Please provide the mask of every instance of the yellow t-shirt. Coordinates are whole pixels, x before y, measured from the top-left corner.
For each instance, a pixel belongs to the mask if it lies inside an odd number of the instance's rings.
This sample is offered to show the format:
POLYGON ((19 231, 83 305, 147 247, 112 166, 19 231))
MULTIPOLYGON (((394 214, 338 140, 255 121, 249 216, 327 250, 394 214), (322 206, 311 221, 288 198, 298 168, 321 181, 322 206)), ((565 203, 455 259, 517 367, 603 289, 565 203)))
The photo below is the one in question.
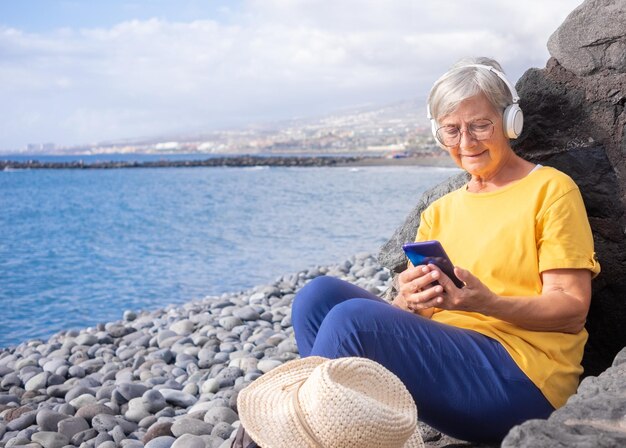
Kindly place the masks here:
MULTIPOLYGON (((564 173, 550 167, 540 167, 522 179, 493 192, 471 193, 464 187, 448 194, 434 202, 422 213, 416 241, 439 240, 454 264, 470 271, 495 293, 504 296, 539 296, 542 290, 541 271, 562 268, 588 268, 595 276, 601 270, 594 253, 593 238, 580 192, 573 180, 564 173)), ((432 320, 473 330, 499 341, 521 369, 542 392, 555 408, 562 406, 570 395, 575 394, 582 368, 580 364, 588 334, 585 329, 577 334, 531 331, 492 317, 473 312, 451 311, 435 309, 432 320)))

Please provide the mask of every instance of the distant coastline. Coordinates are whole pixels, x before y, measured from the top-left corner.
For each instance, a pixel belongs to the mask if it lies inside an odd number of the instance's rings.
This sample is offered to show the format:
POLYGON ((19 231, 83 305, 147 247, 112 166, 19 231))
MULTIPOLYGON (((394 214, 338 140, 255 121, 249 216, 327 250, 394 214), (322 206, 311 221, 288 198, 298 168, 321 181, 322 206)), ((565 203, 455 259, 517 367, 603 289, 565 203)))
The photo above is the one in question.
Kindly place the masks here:
POLYGON ((286 156, 232 155, 234 156, 213 157, 204 159, 190 160, 112 161, 95 161, 88 164, 82 160, 57 162, 49 161, 30 160, 22 161, 0 160, 0 170, 5 171, 27 169, 110 169, 133 168, 173 168, 196 167, 246 167, 263 166, 278 167, 355 166, 391 166, 402 165, 435 166, 449 167, 454 166, 449 157, 432 155, 418 156, 392 157, 360 155, 354 156, 286 156))

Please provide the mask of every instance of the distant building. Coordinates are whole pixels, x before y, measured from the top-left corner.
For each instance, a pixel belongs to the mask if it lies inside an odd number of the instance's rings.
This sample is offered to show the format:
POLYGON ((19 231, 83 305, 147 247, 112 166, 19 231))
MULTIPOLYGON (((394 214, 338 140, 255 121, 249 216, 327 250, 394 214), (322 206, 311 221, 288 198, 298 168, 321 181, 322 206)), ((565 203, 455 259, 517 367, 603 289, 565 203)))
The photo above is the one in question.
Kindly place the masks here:
POLYGON ((158 151, 175 151, 179 149, 181 145, 177 142, 171 141, 173 142, 169 142, 157 143, 154 148, 158 151))
POLYGON ((53 143, 31 143, 26 145, 26 152, 37 152, 35 153, 44 152, 53 152, 55 149, 55 144, 53 143))

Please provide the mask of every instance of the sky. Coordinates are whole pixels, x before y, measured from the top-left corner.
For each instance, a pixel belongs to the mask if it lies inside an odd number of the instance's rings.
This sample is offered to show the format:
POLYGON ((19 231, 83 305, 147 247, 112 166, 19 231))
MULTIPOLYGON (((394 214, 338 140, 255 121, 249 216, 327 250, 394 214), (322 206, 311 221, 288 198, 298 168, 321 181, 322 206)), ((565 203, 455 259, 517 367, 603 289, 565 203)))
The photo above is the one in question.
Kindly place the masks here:
POLYGON ((0 0, 0 152, 22 151, 27 145, 51 142, 58 146, 92 144, 102 141, 199 133, 295 118, 314 117, 356 107, 382 105, 425 98, 433 82, 461 57, 486 56, 497 58, 513 83, 530 67, 544 67, 549 57, 546 45, 549 37, 581 0, 244 0, 0 0))

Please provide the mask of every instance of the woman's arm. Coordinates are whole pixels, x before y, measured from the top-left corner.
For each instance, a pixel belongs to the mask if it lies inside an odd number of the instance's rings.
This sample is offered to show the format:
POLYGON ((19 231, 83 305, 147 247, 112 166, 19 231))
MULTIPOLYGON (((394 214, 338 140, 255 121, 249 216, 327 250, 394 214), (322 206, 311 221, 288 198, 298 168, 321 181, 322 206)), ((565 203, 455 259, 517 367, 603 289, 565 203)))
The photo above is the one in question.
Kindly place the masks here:
POLYGON ((591 296, 591 272, 586 269, 556 269, 545 271, 541 274, 543 286, 540 296, 522 297, 498 296, 487 288, 479 279, 466 270, 456 267, 455 274, 467 285, 461 289, 457 288, 451 280, 434 265, 428 265, 429 272, 424 275, 438 281, 439 285, 418 291, 406 298, 409 308, 420 310, 436 307, 441 309, 469 311, 495 317, 527 329, 537 331, 550 331, 570 333, 578 333, 583 329, 589 308, 591 296))

